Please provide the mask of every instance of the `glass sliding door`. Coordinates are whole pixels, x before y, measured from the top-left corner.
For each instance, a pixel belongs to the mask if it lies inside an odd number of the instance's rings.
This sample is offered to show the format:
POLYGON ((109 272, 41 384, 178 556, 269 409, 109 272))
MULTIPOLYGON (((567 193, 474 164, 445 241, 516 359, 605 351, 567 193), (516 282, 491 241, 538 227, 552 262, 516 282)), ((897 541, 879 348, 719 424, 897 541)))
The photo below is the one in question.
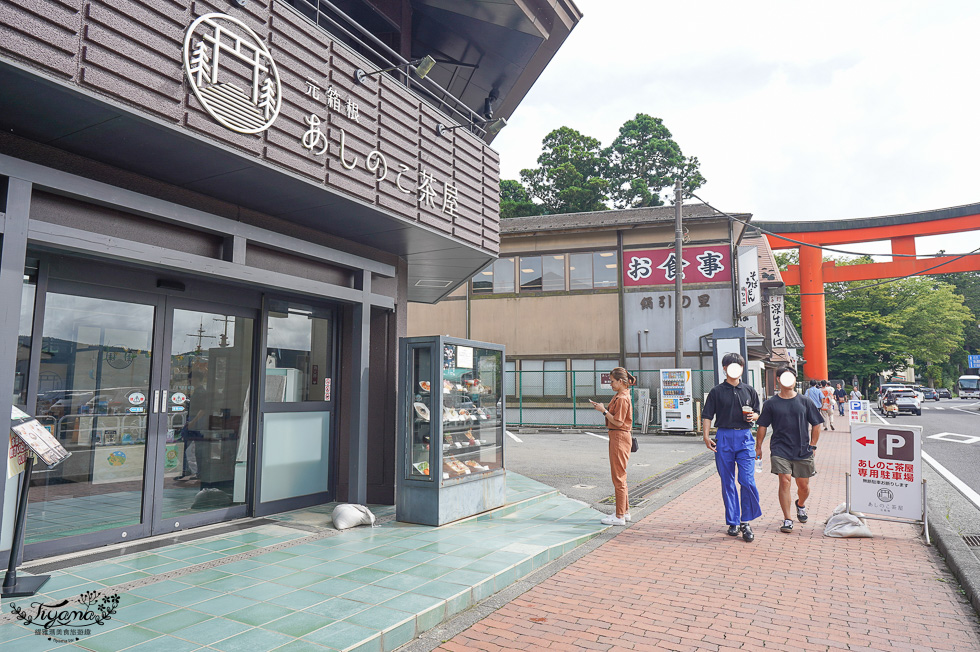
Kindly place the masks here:
POLYGON ((240 505, 244 516, 248 465, 253 335, 254 319, 221 311, 204 311, 174 308, 169 311, 168 329, 169 355, 160 407, 163 431, 157 473, 162 482, 162 497, 155 512, 159 521, 172 521, 163 530, 190 525, 195 516, 240 505))
POLYGON ((39 375, 45 384, 39 387, 36 411, 38 419, 73 455, 52 470, 36 466, 33 474, 25 542, 29 544, 118 528, 137 526, 143 522, 144 477, 149 429, 148 398, 151 392, 156 306, 152 304, 49 292, 45 296, 39 375))

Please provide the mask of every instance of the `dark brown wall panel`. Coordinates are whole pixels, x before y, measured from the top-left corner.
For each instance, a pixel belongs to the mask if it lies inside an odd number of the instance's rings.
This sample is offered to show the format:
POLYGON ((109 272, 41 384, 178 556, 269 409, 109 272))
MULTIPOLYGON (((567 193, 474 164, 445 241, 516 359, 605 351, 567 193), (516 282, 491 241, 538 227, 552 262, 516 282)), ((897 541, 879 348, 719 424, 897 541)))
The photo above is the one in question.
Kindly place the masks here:
MULTIPOLYGON (((243 10, 225 2, 94 0, 0 0, 0 56, 56 75, 137 112, 150 115, 314 181, 413 222, 419 222, 496 254, 499 249, 498 201, 499 158, 496 153, 463 128, 437 135, 437 124, 456 125, 389 75, 374 75, 358 85, 354 78, 356 69, 376 70, 372 65, 282 3, 272 0, 250 0, 243 10), (272 52, 282 85, 280 115, 266 131, 255 135, 240 134, 219 124, 200 104, 183 72, 183 42, 187 29, 198 16, 213 12, 228 14, 246 23, 272 52), (319 119, 321 139, 312 152, 303 146, 304 134, 311 140, 311 120, 319 119), (446 186, 454 183, 458 194, 456 211, 445 210, 446 186), (432 204, 422 200, 420 189, 423 173, 431 176, 432 204), (342 106, 328 108, 325 95, 332 85, 342 106), (358 107, 356 120, 346 112, 348 99, 358 107), (340 161, 342 136, 346 161, 355 165, 347 169, 340 161), (366 168, 369 155, 378 166, 374 172, 366 168), (319 97, 312 97, 309 84, 316 85, 319 97)), ((220 68, 233 84, 251 89, 250 72, 220 68)))

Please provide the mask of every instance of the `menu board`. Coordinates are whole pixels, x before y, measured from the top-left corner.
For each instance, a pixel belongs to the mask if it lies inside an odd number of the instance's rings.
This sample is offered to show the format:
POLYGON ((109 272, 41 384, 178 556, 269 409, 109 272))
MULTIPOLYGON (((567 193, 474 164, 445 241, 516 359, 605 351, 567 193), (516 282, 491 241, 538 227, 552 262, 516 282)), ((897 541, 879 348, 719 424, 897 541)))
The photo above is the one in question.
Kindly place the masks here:
POLYGON ((57 465, 71 455, 53 436, 50 432, 35 419, 12 405, 11 414, 11 431, 33 452, 35 456, 50 467, 57 465))

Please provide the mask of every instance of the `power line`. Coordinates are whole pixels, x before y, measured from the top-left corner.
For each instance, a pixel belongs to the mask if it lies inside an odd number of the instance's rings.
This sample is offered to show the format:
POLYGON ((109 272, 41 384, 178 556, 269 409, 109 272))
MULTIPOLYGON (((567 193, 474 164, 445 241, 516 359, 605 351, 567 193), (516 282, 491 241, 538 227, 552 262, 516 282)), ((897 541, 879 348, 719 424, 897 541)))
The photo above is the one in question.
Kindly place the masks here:
MULTIPOLYGON (((706 206, 731 219, 768 235, 796 244, 825 251, 857 256, 866 256, 871 257, 875 256, 908 257, 914 258, 943 256, 955 254, 940 253, 934 254, 903 254, 891 253, 887 254, 875 253, 858 253, 830 247, 818 245, 797 240, 788 237, 768 230, 742 219, 733 216, 713 206, 692 192, 687 193, 702 202, 706 206)), ((978 250, 957 256, 961 257, 971 255, 978 250)))

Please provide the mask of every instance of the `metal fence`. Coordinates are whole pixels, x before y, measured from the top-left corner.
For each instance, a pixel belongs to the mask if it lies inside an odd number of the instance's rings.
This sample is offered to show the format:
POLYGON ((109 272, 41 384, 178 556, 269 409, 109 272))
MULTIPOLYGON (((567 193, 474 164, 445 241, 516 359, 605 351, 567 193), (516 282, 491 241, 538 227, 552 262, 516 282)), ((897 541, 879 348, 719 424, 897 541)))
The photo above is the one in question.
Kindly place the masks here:
MULTIPOLYGON (((601 373, 592 371, 507 371, 505 377, 507 427, 550 427, 605 428, 603 415, 591 406, 589 399, 606 403, 614 396, 613 390, 601 386, 601 373)), ((657 430, 661 425, 660 377, 659 370, 630 371, 638 380, 632 391, 634 407, 634 429, 643 429, 644 401, 651 401, 647 425, 650 430, 657 430)), ((699 424, 701 407, 704 396, 716 383, 713 370, 692 370, 692 392, 695 403, 695 424, 699 424)))

